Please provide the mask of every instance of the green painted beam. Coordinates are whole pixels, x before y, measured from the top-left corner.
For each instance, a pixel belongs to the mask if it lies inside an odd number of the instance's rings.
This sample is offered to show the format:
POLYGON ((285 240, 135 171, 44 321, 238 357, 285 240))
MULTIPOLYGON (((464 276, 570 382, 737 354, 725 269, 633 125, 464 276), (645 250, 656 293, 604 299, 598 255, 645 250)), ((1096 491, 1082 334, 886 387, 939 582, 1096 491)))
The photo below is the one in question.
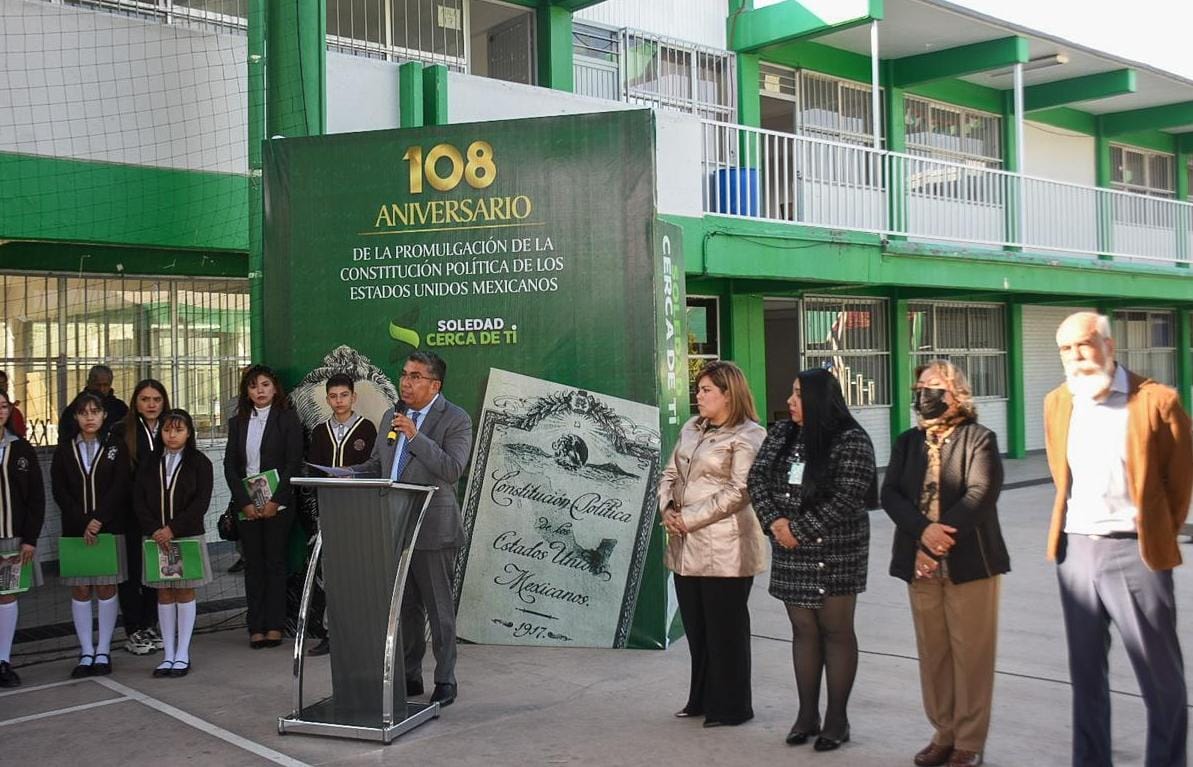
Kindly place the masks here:
POLYGON ((1185 133, 1183 134, 1179 134, 1175 137, 1178 145, 1178 151, 1193 154, 1193 133, 1185 133))
POLYGON ((27 241, 7 241, 0 245, 0 268, 7 270, 121 275, 130 277, 145 276, 208 277, 243 278, 248 277, 249 257, 246 252, 230 252, 151 248, 130 246, 27 241))
POLYGON ((1023 303, 1011 300, 1006 306, 1007 378, 1007 444, 1003 446, 1008 458, 1022 458, 1026 453, 1026 439, 1027 429, 1024 342, 1023 303))
POLYGON ((399 101, 399 126, 403 128, 412 128, 424 126, 423 63, 410 61, 400 65, 398 73, 399 101))
POLYGON ((1193 311, 1187 308, 1175 311, 1176 335, 1177 374, 1177 388, 1186 411, 1193 412, 1193 329, 1190 324, 1193 319, 1193 311))
POLYGON ((726 22, 729 49, 738 52, 757 52, 768 47, 843 29, 881 19, 883 14, 881 0, 871 0, 865 15, 838 23, 829 23, 794 0, 787 0, 762 8, 753 8, 743 4, 731 11, 726 22))
POLYGON ((890 425, 892 438, 909 429, 911 425, 910 411, 912 404, 911 388, 913 384, 912 377, 911 336, 907 298, 896 297, 889 301, 891 335, 890 361, 891 389, 890 425))
POLYGON ((262 359, 264 336, 264 244, 263 240, 264 210, 261 145, 266 136, 266 12, 266 0, 249 0, 247 23, 247 76, 248 92, 247 133, 249 174, 247 207, 248 211, 248 265, 250 312, 250 347, 252 359, 262 359))
POLYGON ((540 7, 537 11, 538 82, 540 86, 566 92, 573 92, 573 59, 574 53, 572 11, 557 4, 540 7))
POLYGON ((892 60, 892 84, 899 88, 917 84, 1001 68, 1027 62, 1029 56, 1027 38, 1012 36, 892 60))
POLYGON ((1027 112, 1051 108, 1079 102, 1094 100, 1133 93, 1137 91, 1137 72, 1131 68, 1111 71, 1024 87, 1024 101, 1027 112))
POLYGON ((423 70, 423 117, 425 125, 431 126, 440 125, 445 125, 449 123, 448 103, 448 71, 445 65, 427 65, 423 70))
POLYGON ((603 0, 550 0, 551 5, 572 13, 600 4, 603 0))
POLYGON ((1118 136, 1136 131, 1151 130, 1160 130, 1193 124, 1193 100, 1177 103, 1100 115, 1099 120, 1104 136, 1118 136))

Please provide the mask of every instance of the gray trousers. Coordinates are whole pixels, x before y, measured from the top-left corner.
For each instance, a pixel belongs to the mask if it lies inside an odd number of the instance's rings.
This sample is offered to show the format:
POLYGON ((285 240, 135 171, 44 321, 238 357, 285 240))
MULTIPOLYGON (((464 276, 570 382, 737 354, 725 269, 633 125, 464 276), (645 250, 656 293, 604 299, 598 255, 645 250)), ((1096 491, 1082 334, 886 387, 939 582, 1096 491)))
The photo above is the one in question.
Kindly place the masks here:
POLYGON ((407 679, 422 679, 422 659, 426 652, 425 625, 430 622, 433 653, 436 661, 434 680, 435 684, 456 684, 455 669, 457 653, 456 647, 455 608, 452 586, 455 561, 459 548, 413 551, 401 610, 402 638, 405 655, 405 671, 407 679))
POLYGON ((1178 637, 1172 570, 1150 571, 1141 559, 1137 539, 1110 539, 1068 534, 1057 571, 1066 630, 1073 699, 1073 767, 1113 767, 1110 732, 1111 710, 1108 674, 1109 625, 1115 624, 1137 678, 1147 710, 1146 767, 1186 767, 1187 697, 1182 656, 1178 637))

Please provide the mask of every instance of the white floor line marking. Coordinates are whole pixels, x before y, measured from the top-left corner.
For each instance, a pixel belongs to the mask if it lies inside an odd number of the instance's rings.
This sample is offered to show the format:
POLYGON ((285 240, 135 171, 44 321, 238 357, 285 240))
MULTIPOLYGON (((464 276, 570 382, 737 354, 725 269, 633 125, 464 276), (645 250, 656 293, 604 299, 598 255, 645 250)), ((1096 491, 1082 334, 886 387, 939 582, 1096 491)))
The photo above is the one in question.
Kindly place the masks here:
POLYGON ((90 680, 126 697, 133 699, 147 707, 171 717, 189 726, 284 767, 312 767, 310 765, 217 726, 209 722, 132 688, 106 678, 91 677, 90 680))
POLYGON ((24 693, 33 692, 69 685, 85 683, 91 679, 85 678, 79 679, 71 679, 63 681, 48 683, 32 687, 23 687, 4 692, 0 692, 0 698, 16 695, 24 693))
POLYGON ((44 712, 0 721, 0 727, 10 726, 52 717, 81 711, 127 701, 132 699, 128 697, 117 697, 44 712))

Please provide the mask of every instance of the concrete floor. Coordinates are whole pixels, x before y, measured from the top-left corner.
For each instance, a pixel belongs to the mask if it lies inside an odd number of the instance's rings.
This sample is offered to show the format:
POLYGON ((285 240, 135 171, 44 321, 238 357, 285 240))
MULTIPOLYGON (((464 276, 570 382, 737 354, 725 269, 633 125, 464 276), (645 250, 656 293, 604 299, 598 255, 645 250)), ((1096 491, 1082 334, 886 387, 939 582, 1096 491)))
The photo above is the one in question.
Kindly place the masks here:
MULTIPOLYGON (((193 649, 194 673, 184 680, 155 680, 148 675, 156 660, 119 654, 113 677, 34 689, 66 679, 71 663, 50 663, 21 668, 25 690, 0 696, 0 741, 5 763, 50 765, 74 763, 141 765, 169 763, 219 764, 356 765, 405 763, 435 765, 725 765, 804 764, 875 766, 911 764, 910 756, 931 737, 920 706, 914 642, 904 584, 885 575, 892 525, 880 512, 874 515, 869 590, 859 598, 858 627, 862 656, 850 712, 853 741, 835 753, 817 754, 809 746, 790 748, 781 742, 795 714, 795 692, 790 660, 790 630, 780 604, 766 593, 767 576, 758 578, 752 599, 755 719, 741 727, 703 730, 699 721, 673 719, 686 694, 688 657, 683 641, 667 651, 556 650, 466 645, 459 650, 460 699, 437 719, 387 746, 276 733, 276 717, 291 710, 290 657, 286 649, 251 651, 240 631, 199 636, 193 649)), ((1050 485, 1035 485, 1005 492, 1000 511, 1014 570, 1004 580, 995 709, 986 760, 993 767, 1068 765, 1070 688, 1053 566, 1043 560, 1043 545, 1051 494, 1050 485)), ((1144 709, 1128 662, 1116 642, 1111 658, 1116 766, 1142 765, 1144 709)), ((1178 603, 1185 614, 1193 605, 1193 568, 1177 570, 1178 603)), ((315 659, 308 667, 308 689, 316 696, 328 689, 327 661, 315 659)))

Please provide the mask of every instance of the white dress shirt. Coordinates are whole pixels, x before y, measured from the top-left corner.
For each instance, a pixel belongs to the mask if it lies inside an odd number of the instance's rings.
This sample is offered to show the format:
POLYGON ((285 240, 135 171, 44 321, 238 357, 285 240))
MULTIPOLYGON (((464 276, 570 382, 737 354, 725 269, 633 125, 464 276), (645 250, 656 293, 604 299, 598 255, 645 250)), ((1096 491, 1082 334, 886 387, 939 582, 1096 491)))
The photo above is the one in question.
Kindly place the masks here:
POLYGON ((260 473, 260 451, 263 435, 271 409, 271 405, 263 408, 255 408, 250 415, 247 428, 245 449, 246 455, 246 476, 251 476, 260 473))
POLYGON ((1126 470, 1128 410, 1128 379, 1126 369, 1117 364, 1108 396, 1102 400, 1074 397, 1068 436, 1067 457, 1072 479, 1066 514, 1065 533, 1095 535, 1135 532, 1138 511, 1131 497, 1126 470))

